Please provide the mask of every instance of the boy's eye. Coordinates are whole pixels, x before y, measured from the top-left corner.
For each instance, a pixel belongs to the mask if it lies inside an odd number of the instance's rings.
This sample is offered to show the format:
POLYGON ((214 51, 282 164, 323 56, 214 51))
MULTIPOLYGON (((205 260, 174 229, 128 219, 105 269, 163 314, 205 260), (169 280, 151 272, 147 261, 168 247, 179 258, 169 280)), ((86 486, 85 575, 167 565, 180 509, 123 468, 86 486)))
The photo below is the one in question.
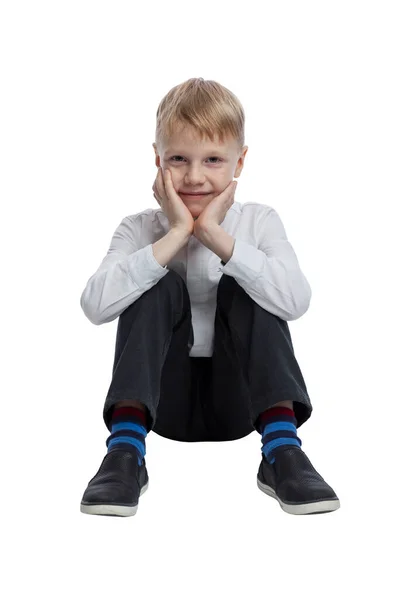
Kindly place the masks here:
MULTIPOLYGON (((170 158, 173 160, 175 160, 183 158, 183 157, 179 155, 176 155, 170 158)), ((215 160, 220 161, 222 160, 218 157, 209 157, 209 159, 217 159, 215 160)), ((179 160, 178 162, 180 162, 179 160)))

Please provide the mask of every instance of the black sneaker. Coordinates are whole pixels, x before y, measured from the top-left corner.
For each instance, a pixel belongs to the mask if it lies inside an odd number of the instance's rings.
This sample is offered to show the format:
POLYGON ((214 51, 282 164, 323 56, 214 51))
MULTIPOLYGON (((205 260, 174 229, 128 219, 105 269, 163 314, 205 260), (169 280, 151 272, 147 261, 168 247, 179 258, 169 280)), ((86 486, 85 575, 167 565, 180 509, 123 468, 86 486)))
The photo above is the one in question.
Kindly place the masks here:
POLYGON ((336 510, 340 507, 340 502, 334 491, 324 480, 320 474, 316 471, 308 458, 300 447, 283 447, 275 449, 275 462, 270 464, 263 453, 257 477, 257 484, 260 490, 277 500, 285 512, 297 515, 330 512, 336 510))
POLYGON ((138 455, 135 450, 128 450, 115 448, 106 454, 96 475, 90 480, 82 498, 80 508, 81 512, 88 514, 115 516, 132 516, 137 513, 139 497, 148 489, 149 479, 144 458, 141 466, 138 462, 138 455))

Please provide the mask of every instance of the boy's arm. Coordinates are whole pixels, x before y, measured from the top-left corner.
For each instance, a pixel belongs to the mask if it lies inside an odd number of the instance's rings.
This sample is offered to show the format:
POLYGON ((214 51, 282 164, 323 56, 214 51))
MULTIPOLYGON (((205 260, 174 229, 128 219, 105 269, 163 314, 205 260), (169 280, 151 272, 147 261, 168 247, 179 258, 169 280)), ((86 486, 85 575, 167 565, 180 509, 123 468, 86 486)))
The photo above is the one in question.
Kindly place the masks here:
POLYGON ((253 300, 266 310, 286 321, 298 319, 308 310, 311 298, 311 288, 306 278, 302 272, 295 252, 287 238, 286 231, 278 214, 273 208, 262 206, 259 214, 255 215, 256 246, 237 238, 233 238, 219 226, 210 228, 208 233, 203 235, 202 243, 219 256, 227 264, 223 266, 223 273, 234 277, 253 300))
POLYGON ((227 263, 232 256, 236 240, 219 225, 217 224, 211 226, 205 231, 203 230, 201 234, 196 234, 199 241, 213 252, 220 257, 223 263, 227 263))
MULTIPOLYGON (((80 298, 80 305, 85 315, 92 324, 99 325, 113 321, 130 305, 168 273, 168 269, 163 268, 155 258, 152 243, 144 247, 139 247, 140 233, 140 220, 130 216, 124 218, 113 234, 109 249, 97 270, 88 280, 80 298)), ((174 242, 172 250, 178 247, 179 243, 174 242)), ((163 240, 159 240, 156 244, 162 247, 163 240)))
POLYGON ((170 229, 166 235, 152 245, 152 249, 154 257, 161 266, 167 265, 178 252, 185 246, 186 246, 191 236, 174 229, 170 229))

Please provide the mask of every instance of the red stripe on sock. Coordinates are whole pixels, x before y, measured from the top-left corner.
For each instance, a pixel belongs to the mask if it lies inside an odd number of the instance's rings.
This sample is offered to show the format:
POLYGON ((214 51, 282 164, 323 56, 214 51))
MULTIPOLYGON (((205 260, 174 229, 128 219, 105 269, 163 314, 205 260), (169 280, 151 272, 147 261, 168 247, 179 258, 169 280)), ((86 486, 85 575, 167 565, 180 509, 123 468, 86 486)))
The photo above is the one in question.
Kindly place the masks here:
POLYGON ((128 407, 119 407, 114 409, 112 414, 112 418, 117 417, 121 417, 121 416, 129 418, 133 418, 140 421, 146 427, 146 414, 145 410, 142 410, 136 407, 132 407, 126 406, 128 407))
POLYGON ((276 420, 277 417, 285 415, 286 416, 295 417, 295 412, 291 409, 284 407, 274 407, 269 409, 268 409, 260 414, 259 417, 260 422, 265 422, 271 420, 276 420))

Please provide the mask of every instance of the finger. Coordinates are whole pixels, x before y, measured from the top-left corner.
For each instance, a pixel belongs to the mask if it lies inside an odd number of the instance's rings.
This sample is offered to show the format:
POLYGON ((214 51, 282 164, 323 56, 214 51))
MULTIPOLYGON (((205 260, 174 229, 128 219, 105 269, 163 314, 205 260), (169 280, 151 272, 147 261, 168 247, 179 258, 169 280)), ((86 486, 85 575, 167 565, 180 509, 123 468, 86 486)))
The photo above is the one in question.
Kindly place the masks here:
POLYGON ((160 195, 165 196, 165 188, 162 171, 161 167, 159 168, 158 179, 158 190, 160 191, 160 195))
POLYGON ((226 188, 225 187, 224 192, 231 192, 233 188, 234 190, 235 188, 235 184, 237 183, 233 180, 231 181, 230 181, 226 188))
POLYGON ((155 190, 156 189, 159 178, 159 169, 157 169, 157 174, 155 180, 153 184, 153 187, 152 188, 154 192, 155 190))
POLYGON ((159 187, 161 187, 162 183, 162 182, 160 179, 160 168, 158 168, 156 180, 155 181, 153 187, 154 196, 157 200, 159 203, 159 195, 160 197, 159 191, 159 187))
POLYGON ((170 194, 174 191, 175 191, 174 186, 173 188, 172 178, 169 170, 166 170, 165 172, 164 187, 170 194))
POLYGON ((166 187, 168 178, 167 170, 166 170, 163 172, 161 168, 161 178, 163 186, 166 187))
POLYGON ((234 195, 237 186, 237 182, 233 181, 232 180, 221 194, 221 196, 225 199, 229 198, 234 195))
POLYGON ((153 194, 153 195, 157 202, 160 206, 162 208, 163 208, 162 205, 162 201, 159 195, 157 194, 153 194))
POLYGON ((163 174, 163 180, 165 187, 170 184, 170 175, 168 170, 166 169, 164 173, 163 174))

